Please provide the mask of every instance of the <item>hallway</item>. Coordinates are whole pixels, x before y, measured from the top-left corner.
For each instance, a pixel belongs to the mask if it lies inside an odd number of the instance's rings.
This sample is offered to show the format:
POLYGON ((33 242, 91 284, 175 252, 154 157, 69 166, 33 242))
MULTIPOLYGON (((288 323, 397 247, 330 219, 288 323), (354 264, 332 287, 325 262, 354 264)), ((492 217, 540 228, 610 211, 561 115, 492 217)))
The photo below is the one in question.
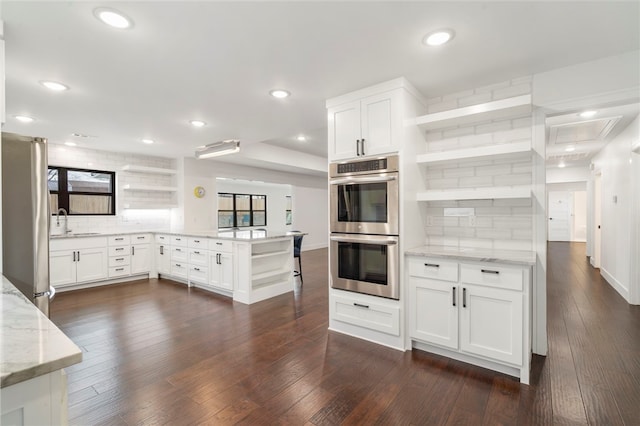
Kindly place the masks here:
POLYGON ((585 255, 585 243, 552 242, 548 244, 548 314, 549 354, 543 366, 535 364, 541 371, 532 373, 534 377, 539 376, 537 395, 543 399, 548 395, 552 396, 548 402, 540 401, 534 405, 543 411, 550 403, 554 424, 631 425, 640 425, 640 306, 631 306, 600 276, 599 271, 591 267, 585 255))

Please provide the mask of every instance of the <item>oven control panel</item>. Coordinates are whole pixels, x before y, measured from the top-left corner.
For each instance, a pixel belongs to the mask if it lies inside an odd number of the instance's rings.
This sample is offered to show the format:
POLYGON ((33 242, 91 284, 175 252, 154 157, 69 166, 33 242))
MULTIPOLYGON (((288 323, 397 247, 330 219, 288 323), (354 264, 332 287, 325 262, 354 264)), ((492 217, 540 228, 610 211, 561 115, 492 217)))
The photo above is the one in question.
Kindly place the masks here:
POLYGON ((398 156, 390 156, 388 157, 382 157, 365 160, 340 162, 330 164, 330 176, 333 177, 356 174, 367 174, 385 172, 394 172, 398 170, 398 156))

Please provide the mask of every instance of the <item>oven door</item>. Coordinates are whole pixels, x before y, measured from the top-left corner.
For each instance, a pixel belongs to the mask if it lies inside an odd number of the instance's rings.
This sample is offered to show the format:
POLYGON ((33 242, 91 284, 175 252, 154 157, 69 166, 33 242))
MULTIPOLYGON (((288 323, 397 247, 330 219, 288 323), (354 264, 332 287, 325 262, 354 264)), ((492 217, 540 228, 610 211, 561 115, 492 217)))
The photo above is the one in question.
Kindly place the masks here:
POLYGON ((398 237, 394 236, 360 235, 348 234, 332 234, 330 238, 331 250, 331 284, 332 288, 340 289, 394 299, 399 299, 399 258, 398 237))
POLYGON ((344 178, 335 178, 330 180, 330 210, 331 232, 392 235, 398 235, 399 231, 398 218, 399 205, 398 198, 398 173, 384 173, 373 176, 356 176, 344 178))

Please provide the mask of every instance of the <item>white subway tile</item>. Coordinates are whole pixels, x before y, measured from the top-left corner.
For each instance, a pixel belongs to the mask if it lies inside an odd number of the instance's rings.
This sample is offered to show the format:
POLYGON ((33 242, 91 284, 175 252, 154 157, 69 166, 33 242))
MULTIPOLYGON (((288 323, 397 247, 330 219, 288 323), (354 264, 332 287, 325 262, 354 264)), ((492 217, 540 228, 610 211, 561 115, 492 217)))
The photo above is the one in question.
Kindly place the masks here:
MULTIPOLYGON (((491 133, 500 131, 511 130, 512 124, 510 120, 500 120, 502 121, 497 121, 484 124, 476 125, 475 129, 476 133, 482 134, 485 133, 491 133)), ((489 144, 491 143, 493 138, 490 138, 489 144)))
POLYGON ((494 176, 507 175, 511 173, 511 166, 507 164, 494 164, 494 165, 478 167, 475 168, 477 176, 494 176))
POLYGON ((429 114, 433 113, 440 112, 457 108, 457 100, 453 99, 445 101, 446 100, 444 100, 438 103, 427 105, 427 110, 429 114))
POLYGON ((474 90, 475 94, 486 93, 491 93, 495 90, 508 87, 511 85, 511 81, 505 81, 497 83, 496 83, 489 85, 479 87, 474 90))
POLYGON ((463 188, 484 187, 493 186, 493 176, 475 176, 473 177, 463 177, 459 179, 459 188, 463 188))
POLYGON ((472 167, 468 167, 464 168, 465 167, 461 168, 449 169, 444 169, 443 172, 443 176, 446 178, 461 177, 465 177, 474 176, 476 170, 472 167))
POLYGON ((475 93, 474 89, 473 93, 468 96, 461 97, 458 99, 458 103, 459 107, 469 106, 484 103, 491 101, 491 95, 490 91, 482 93, 475 93))

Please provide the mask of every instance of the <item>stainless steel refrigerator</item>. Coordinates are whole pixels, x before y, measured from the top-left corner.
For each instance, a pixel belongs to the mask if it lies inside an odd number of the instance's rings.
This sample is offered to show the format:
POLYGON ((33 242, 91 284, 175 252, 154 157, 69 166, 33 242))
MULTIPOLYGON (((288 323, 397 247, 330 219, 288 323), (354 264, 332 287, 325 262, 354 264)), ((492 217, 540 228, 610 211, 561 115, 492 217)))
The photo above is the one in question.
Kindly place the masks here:
POLYGON ((43 138, 29 137, 3 132, 1 143, 2 167, 2 212, 3 274, 8 279, 47 316, 49 315, 49 303, 56 291, 49 285, 49 238, 50 210, 49 206, 47 141, 43 138))

